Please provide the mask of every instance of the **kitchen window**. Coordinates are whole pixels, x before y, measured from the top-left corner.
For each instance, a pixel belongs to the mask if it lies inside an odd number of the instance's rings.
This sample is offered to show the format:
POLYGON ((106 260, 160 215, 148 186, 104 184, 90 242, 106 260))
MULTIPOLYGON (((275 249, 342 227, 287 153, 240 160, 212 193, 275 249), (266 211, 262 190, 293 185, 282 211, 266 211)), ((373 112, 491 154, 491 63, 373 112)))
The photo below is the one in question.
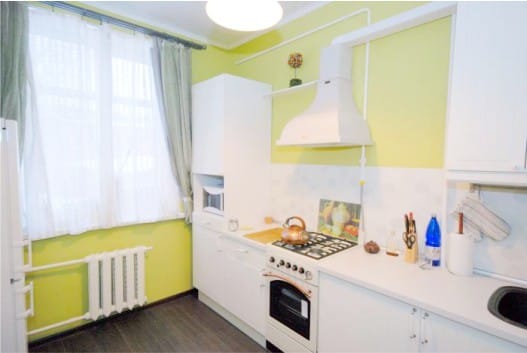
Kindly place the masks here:
POLYGON ((79 16, 55 12, 39 8, 29 8, 29 50, 33 75, 33 97, 35 102, 27 119, 23 158, 25 231, 32 240, 64 234, 78 234, 89 230, 171 219, 181 216, 181 203, 177 185, 172 173, 154 84, 151 58, 152 38, 83 20, 79 16))

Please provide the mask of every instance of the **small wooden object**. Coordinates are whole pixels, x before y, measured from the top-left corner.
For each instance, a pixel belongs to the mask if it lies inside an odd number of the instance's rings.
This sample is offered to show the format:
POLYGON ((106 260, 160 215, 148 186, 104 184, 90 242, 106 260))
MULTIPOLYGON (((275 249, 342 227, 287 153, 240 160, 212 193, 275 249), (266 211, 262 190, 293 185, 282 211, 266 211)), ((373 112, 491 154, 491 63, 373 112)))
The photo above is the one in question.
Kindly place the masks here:
POLYGON ((406 245, 404 256, 404 261, 408 263, 416 263, 418 260, 418 249, 417 238, 417 234, 413 233, 411 233, 407 236, 413 236, 415 240, 411 243, 406 243, 407 247, 406 245))
POLYGON ((377 243, 373 241, 370 241, 366 243, 365 242, 364 247, 365 251, 371 254, 375 254, 379 252, 380 248, 378 244, 377 243))

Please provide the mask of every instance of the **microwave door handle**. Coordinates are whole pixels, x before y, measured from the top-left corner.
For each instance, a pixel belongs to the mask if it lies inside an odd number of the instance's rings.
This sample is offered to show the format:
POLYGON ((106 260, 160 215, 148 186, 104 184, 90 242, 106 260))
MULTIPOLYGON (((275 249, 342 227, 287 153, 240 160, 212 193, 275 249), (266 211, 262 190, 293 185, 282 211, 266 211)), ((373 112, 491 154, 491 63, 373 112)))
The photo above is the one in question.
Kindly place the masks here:
POLYGON ((276 274, 270 272, 267 272, 263 273, 264 278, 265 277, 272 277, 277 278, 291 285, 301 292, 305 296, 310 299, 312 295, 312 291, 309 289, 305 289, 299 286, 294 282, 287 278, 287 277, 276 274))

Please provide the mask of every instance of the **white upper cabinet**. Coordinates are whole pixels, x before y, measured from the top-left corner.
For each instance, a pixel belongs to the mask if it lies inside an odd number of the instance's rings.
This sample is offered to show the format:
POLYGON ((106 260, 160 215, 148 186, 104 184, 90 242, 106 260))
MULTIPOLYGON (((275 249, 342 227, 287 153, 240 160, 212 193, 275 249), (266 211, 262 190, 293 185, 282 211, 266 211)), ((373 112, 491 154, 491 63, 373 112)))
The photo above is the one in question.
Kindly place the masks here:
POLYGON ((527 41, 524 37, 527 33, 527 2, 459 2, 455 18, 454 41, 452 49, 451 76, 449 98, 449 111, 446 154, 446 165, 449 179, 486 184, 527 186, 527 41))
MULTIPOLYGON (((272 85, 227 74, 223 74, 194 85, 193 92, 193 174, 199 174, 223 176, 224 186, 224 219, 238 219, 240 227, 252 226, 263 222, 264 216, 268 215, 270 199, 271 109, 271 99, 265 96, 271 92, 272 85)), ((198 180, 195 184, 196 193, 200 193, 198 180)))
POLYGON ((192 123, 193 155, 192 169, 194 173, 213 175, 224 175, 224 156, 223 149, 225 137, 224 125, 225 117, 225 81, 222 77, 201 82, 193 86, 192 97, 192 123))
POLYGON ((270 99, 263 96, 271 91, 271 86, 263 83, 227 74, 223 74, 199 83, 193 86, 193 111, 192 115, 193 147, 193 174, 223 175, 227 172, 226 168, 241 167, 245 164, 251 165, 255 157, 260 162, 259 158, 270 156, 270 142, 271 106, 270 99))

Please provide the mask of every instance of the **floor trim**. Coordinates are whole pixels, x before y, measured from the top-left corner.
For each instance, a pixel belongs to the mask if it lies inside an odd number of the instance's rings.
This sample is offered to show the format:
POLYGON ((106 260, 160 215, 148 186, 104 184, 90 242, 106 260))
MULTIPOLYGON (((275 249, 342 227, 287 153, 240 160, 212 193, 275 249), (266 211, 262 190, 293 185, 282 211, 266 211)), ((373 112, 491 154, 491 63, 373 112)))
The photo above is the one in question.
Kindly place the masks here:
POLYGON ((43 344, 47 343, 54 340, 63 338, 70 335, 93 327, 103 323, 111 321, 121 316, 133 311, 139 311, 172 301, 177 299, 183 297, 190 295, 197 297, 198 293, 197 289, 193 288, 193 289, 168 297, 159 300, 134 309, 125 311, 121 313, 112 315, 111 316, 94 321, 89 322, 73 328, 41 338, 35 340, 28 343, 28 347, 31 348, 43 344))

